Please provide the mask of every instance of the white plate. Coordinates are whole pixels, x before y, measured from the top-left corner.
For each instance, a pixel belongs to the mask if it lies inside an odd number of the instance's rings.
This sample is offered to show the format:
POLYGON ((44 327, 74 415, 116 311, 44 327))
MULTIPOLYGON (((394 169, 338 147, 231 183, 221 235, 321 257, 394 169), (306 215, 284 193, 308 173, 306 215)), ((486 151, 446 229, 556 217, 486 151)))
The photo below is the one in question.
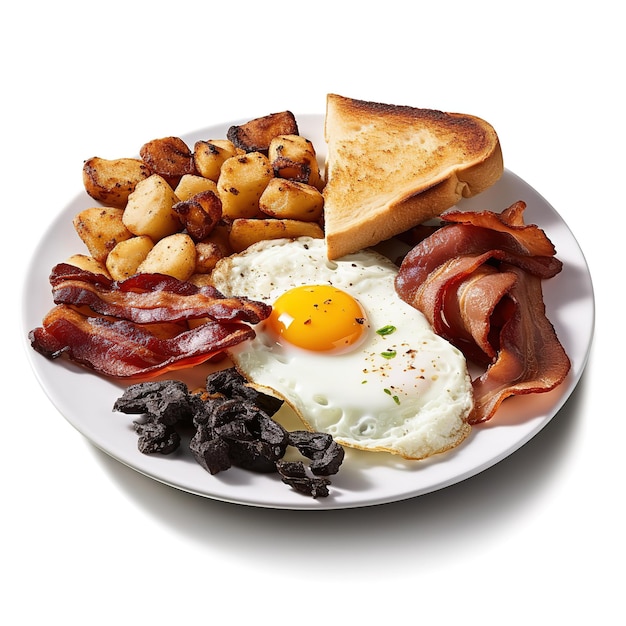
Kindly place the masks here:
MULTIPOLYGON (((156 480, 188 492, 224 501, 262 507, 293 509, 340 509, 392 502, 428 493, 462 481, 492 466, 518 449, 536 435, 556 415, 573 391, 583 372, 592 342, 595 312, 592 282, 584 256, 566 223, 549 203, 524 181, 507 170, 497 184, 476 198, 462 201, 458 206, 463 209, 500 211, 519 199, 527 202, 525 220, 543 228, 556 247, 558 256, 564 263, 563 272, 543 284, 547 313, 572 362, 571 372, 562 385, 552 392, 508 399, 490 422, 474 428, 469 438, 455 450, 422 462, 408 462, 390 455, 348 450, 340 472, 333 477, 328 498, 313 499, 294 492, 274 475, 260 475, 233 468, 212 477, 195 462, 187 450, 168 456, 149 456, 139 453, 131 416, 112 412, 112 406, 125 387, 123 383, 107 379, 60 359, 51 362, 26 346, 35 374, 51 401, 65 418, 92 443, 122 463, 156 480)), ((72 216, 94 203, 83 191, 57 216, 36 250, 26 278, 23 306, 24 335, 40 324, 44 315, 53 306, 48 278, 52 266, 73 254, 87 251, 72 227, 72 216)), ((324 156, 323 115, 298 115, 300 133, 312 141, 322 162, 324 156)), ((191 145, 199 139, 224 138, 229 126, 241 120, 211 127, 183 137, 191 145)), ((203 366, 185 374, 189 384, 201 384, 210 369, 203 366)))

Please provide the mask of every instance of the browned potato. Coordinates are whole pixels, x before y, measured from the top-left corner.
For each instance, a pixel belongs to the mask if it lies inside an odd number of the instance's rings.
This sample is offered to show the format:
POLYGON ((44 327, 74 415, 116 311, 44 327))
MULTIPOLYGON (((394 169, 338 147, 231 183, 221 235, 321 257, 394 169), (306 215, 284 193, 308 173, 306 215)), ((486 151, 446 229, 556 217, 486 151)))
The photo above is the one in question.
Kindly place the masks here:
POLYGON ((158 174, 167 180, 174 187, 183 175, 196 173, 194 164, 193 155, 186 143, 180 137, 164 137, 166 138, 155 139, 143 145, 140 150, 140 156, 152 172, 158 174))
POLYGON ((82 211, 74 217, 73 224, 77 233, 86 246, 93 258, 100 262, 104 262, 110 252, 119 242, 130 238, 133 234, 123 222, 124 210, 119 208, 109 207, 92 207, 82 211))
POLYGON ((267 154, 270 143, 273 138, 278 135, 298 135, 299 133, 295 116, 289 111, 279 112, 251 120, 244 124, 231 126, 227 132, 227 139, 231 141, 236 147, 249 152, 260 152, 267 154))
POLYGON ((225 160, 239 154, 245 153, 243 150, 237 149, 231 141, 225 139, 221 140, 199 141, 194 144, 194 162, 197 172, 203 177, 217 182, 220 174, 221 167, 225 160))
POLYGON ((272 140, 269 147, 268 154, 275 176, 294 180, 312 185, 321 190, 324 185, 314 147, 311 141, 299 135, 281 135, 272 140))
POLYGON ((101 274, 111 279, 111 277, 105 265, 101 262, 88 255, 80 254, 73 254, 66 261, 66 263, 83 270, 96 274, 101 274))
POLYGON ((129 194, 134 190, 136 184, 149 176, 151 172, 146 164, 139 159, 125 158, 110 160, 98 157, 94 157, 85 161, 83 165, 83 183, 86 191, 91 197, 107 206, 118 208, 124 208, 129 194))
POLYGON ((174 190, 175 195, 181 202, 189 199, 193 196, 202 191, 210 190, 217 193, 217 186, 216 182, 200 175, 187 174, 182 177, 174 190))
POLYGON ((222 204, 218 195, 211 190, 206 190, 195 195, 188 200, 176 203, 172 208, 176 213, 188 233, 194 241, 199 241, 206 238, 217 224, 221 218, 222 214, 222 204))
POLYGON ((202 243, 212 243, 217 245, 223 257, 224 256, 228 256, 234 252, 230 244, 229 238, 230 236, 230 225, 220 221, 214 228, 206 239, 204 239, 202 243))
POLYGON ((148 236, 142 235, 119 242, 111 251, 106 260, 106 267, 111 277, 115 280, 123 280, 137 273, 138 267, 146 258, 148 254, 153 248, 154 244, 148 236))
POLYGON ((198 242, 196 245, 196 259, 195 274, 208 274, 213 270, 216 264, 224 255, 219 245, 213 242, 198 242))
POLYGON ((274 176, 268 158, 260 152, 253 152, 227 159, 222 166, 220 176, 218 180, 218 191, 222 206, 222 213, 226 218, 233 219, 243 217, 248 218, 262 215, 259 208, 259 200, 268 183, 274 176))
POLYGON ((323 229, 316 223, 285 219, 251 219, 241 218, 233 221, 230 233, 230 244, 235 252, 240 252, 258 241, 282 238, 295 238, 303 236, 318 238, 324 238, 323 229))
POLYGON ((196 249, 193 241, 186 233, 177 233, 164 238, 157 242, 137 269, 138 273, 159 273, 175 277, 181 280, 186 280, 195 272, 196 258, 196 249))
POLYGON ((266 214, 277 219, 292 219, 311 222, 320 220, 323 212, 324 199, 322 193, 316 188, 310 185, 286 179, 274 178, 268 184, 259 201, 259 208, 266 214))
POLYGON ((182 225, 176 213, 172 207, 179 201, 173 190, 166 180, 157 174, 154 174, 137 184, 136 188, 129 196, 127 205, 123 213, 123 221, 128 230, 137 235, 147 235, 155 242, 182 229, 182 225))

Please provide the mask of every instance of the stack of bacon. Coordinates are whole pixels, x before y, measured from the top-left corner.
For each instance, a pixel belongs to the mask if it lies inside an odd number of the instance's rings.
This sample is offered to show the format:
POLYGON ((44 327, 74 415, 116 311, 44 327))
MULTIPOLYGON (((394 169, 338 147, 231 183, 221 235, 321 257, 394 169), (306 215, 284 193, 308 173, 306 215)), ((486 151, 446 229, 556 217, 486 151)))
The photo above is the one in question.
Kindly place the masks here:
POLYGON ((254 336, 254 330, 247 324, 255 324, 267 317, 272 309, 268 305, 243 298, 227 298, 211 286, 202 287, 161 274, 138 274, 121 282, 102 276, 62 262, 53 268, 50 278, 55 306, 45 317, 41 326, 28 333, 33 349, 52 359, 67 353, 69 358, 101 373, 116 378, 152 377, 169 370, 190 367, 214 358, 226 349, 254 336), (187 320, 200 320, 195 324, 189 324, 187 320))
POLYGON ((475 405, 469 421, 474 424, 490 420, 504 399, 510 396, 549 391, 562 383, 570 368, 570 361, 545 313, 541 281, 561 272, 562 264, 555 256, 555 248, 542 229, 534 225, 525 225, 523 217, 526 203, 519 201, 501 213, 449 211, 441 216, 445 224, 414 247, 403 260, 396 281, 396 289, 400 297, 424 313, 437 333, 458 347, 468 359, 486 370, 473 383, 475 405))

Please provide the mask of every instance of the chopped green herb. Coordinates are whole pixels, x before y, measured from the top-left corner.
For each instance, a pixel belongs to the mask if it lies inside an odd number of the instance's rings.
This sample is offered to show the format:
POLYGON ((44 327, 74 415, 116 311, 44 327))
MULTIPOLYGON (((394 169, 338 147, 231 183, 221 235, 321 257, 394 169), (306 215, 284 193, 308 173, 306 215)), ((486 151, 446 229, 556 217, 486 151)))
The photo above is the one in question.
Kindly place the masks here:
POLYGON ((381 357, 382 356, 387 359, 390 359, 395 357, 397 353, 395 350, 389 350, 381 353, 381 357))
POLYGON ((398 405, 400 404, 400 401, 398 396, 396 395, 392 395, 392 391, 389 389, 385 388, 384 391, 386 394, 391 396, 394 402, 398 405))
POLYGON ((393 333, 396 329, 396 327, 392 325, 387 325, 377 330, 376 333, 382 336, 388 335, 393 333))

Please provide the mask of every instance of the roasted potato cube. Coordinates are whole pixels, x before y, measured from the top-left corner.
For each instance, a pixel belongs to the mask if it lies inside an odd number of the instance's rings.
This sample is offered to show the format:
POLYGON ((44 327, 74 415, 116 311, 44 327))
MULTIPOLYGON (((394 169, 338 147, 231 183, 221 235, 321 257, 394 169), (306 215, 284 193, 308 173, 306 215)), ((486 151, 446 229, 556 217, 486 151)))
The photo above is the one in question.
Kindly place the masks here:
POLYGON ((231 141, 225 139, 221 140, 197 141, 194 146, 194 161, 197 172, 203 177, 217 182, 222 165, 227 159, 240 154, 245 153, 243 150, 237 149, 231 141))
POLYGON ((182 230, 182 224, 172 207, 177 203, 178 199, 170 185, 160 175, 154 174, 137 184, 136 188, 129 196, 127 205, 123 213, 123 222, 130 232, 136 235, 147 235, 155 242, 167 236, 182 230))
POLYGON ((281 135, 272 140, 269 147, 268 154, 275 176, 294 180, 312 185, 321 190, 324 185, 320 172, 315 150, 311 141, 299 135, 281 135))
POLYGON ((91 197, 107 206, 124 209, 129 195, 134 189, 138 182, 148 177, 151 173, 147 165, 139 159, 125 158, 110 160, 98 157, 94 157, 85 161, 83 165, 83 183, 86 191, 91 197))
POLYGON ((227 132, 227 139, 231 141, 236 147, 249 152, 260 152, 267 154, 271 140, 278 135, 299 135, 297 123, 293 114, 289 111, 284 111, 253 119, 242 125, 232 125, 227 132))
POLYGON ((224 255, 219 245, 213 242, 198 242, 196 245, 196 259, 195 274, 208 274, 213 270, 216 264, 224 255))
POLYGON ((217 245, 223 257, 224 256, 228 256, 234 252, 230 244, 229 238, 230 236, 230 224, 220 221, 211 232, 208 237, 204 239, 201 243, 213 243, 217 245))
POLYGON ((192 151, 180 137, 165 137, 159 139, 155 139, 143 145, 140 150, 140 157, 153 173, 159 174, 174 187, 183 175, 196 173, 192 151))
POLYGON ((82 254, 74 254, 68 258, 65 262, 78 268, 96 274, 101 274, 111 279, 111 277, 104 263, 97 260, 90 256, 82 254))
POLYGON ((317 238, 323 238, 325 233, 317 223, 285 219, 251 219, 241 218, 233 221, 229 238, 231 246, 235 252, 240 252, 258 241, 282 238, 296 238, 302 236, 307 236, 317 238))
POLYGON ((243 217, 248 218, 260 215, 259 200, 268 183, 274 176, 268 158, 259 152, 252 152, 244 155, 232 157, 226 160, 222 166, 220 176, 218 180, 218 191, 222 204, 222 212, 224 217, 232 219, 243 217))
POLYGON ((138 266, 146 259, 148 253, 153 249, 154 244, 148 236, 142 235, 119 242, 111 251, 106 260, 106 267, 111 277, 115 280, 123 280, 137 273, 138 266))
POLYGON ((266 214, 277 219, 292 219, 311 222, 320 220, 323 212, 324 199, 322 193, 316 188, 310 185, 286 179, 274 178, 268 184, 259 201, 259 208, 266 214))
POLYGON ((119 208, 111 207, 92 207, 82 211, 74 217, 73 224, 77 233, 86 246, 91 256, 98 261, 104 262, 110 252, 119 242, 130 238, 134 235, 123 222, 124 210, 119 208))
POLYGON ((175 277, 181 280, 186 280, 195 272, 196 258, 196 247, 190 236, 184 233, 177 233, 166 237, 157 242, 137 269, 137 273, 159 273, 175 277))
POLYGON ((217 193, 217 186, 216 182, 200 175, 187 174, 182 177, 174 190, 175 195, 181 202, 189 199, 193 196, 203 191, 210 190, 217 193))
POLYGON ((206 238, 221 219, 222 213, 222 204, 218 195, 211 190, 207 190, 199 193, 185 201, 176 203, 173 208, 191 238, 196 242, 206 238))

